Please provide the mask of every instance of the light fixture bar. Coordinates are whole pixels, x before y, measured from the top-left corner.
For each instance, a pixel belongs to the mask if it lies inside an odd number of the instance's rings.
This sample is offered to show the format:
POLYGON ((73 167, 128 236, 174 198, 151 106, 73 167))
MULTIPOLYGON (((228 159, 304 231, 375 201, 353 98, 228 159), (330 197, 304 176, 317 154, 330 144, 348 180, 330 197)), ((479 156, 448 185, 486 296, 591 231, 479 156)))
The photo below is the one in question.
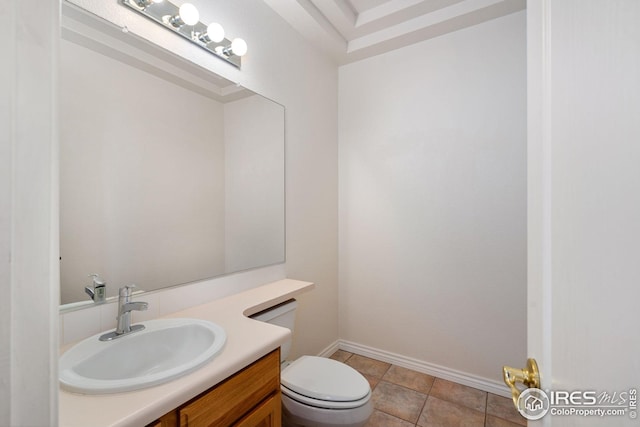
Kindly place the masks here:
MULTIPOLYGON (((143 15, 170 30, 178 34, 216 56, 241 69, 241 57, 246 51, 246 43, 241 39, 234 39, 234 41, 224 38, 220 41, 215 41, 218 37, 208 37, 208 26, 196 19, 196 23, 190 26, 191 20, 182 18, 180 8, 167 0, 121 0, 122 4, 143 15), (243 49, 235 48, 235 53, 232 46, 234 43, 243 49), (236 41, 240 40, 240 44, 236 41)), ((216 30, 223 31, 221 26, 217 25, 216 30)), ((197 10, 195 13, 197 18, 197 10)))

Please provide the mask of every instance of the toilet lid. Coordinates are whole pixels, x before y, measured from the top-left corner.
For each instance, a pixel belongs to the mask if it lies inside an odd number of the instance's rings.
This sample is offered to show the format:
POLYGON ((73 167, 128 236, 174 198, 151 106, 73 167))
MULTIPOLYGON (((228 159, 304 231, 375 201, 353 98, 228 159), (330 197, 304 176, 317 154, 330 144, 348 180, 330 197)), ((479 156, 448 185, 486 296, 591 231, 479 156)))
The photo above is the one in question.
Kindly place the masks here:
POLYGON ((345 364, 331 359, 312 356, 302 356, 284 369, 281 375, 282 385, 301 395, 314 399, 337 402, 348 402, 360 400, 367 396, 370 391, 369 383, 359 372, 345 364))

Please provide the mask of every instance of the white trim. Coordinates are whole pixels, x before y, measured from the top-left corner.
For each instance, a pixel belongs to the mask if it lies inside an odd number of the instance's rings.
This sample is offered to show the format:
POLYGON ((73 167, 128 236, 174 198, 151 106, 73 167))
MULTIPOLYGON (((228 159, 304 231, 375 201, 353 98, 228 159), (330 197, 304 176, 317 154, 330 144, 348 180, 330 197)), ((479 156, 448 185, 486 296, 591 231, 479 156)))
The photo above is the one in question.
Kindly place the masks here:
POLYGON ((59 299, 58 214, 57 182, 58 178, 57 70, 59 22, 59 1, 29 2, 11 0, 2 3, 0 15, 3 25, 0 31, 0 50, 3 54, 3 64, 0 74, 0 240, 0 282, 2 286, 2 300, 0 304, 0 378, 0 425, 58 425, 58 320, 55 315, 59 299))
MULTIPOLYGON (((553 249, 552 168, 553 164, 552 151, 552 125, 551 16, 551 0, 544 0, 539 2, 529 2, 527 6, 527 106, 527 168, 528 174, 527 195, 528 241, 527 294, 527 357, 536 358, 540 370, 541 388, 550 388, 552 384, 552 321, 553 249)), ((541 426, 552 426, 552 417, 546 417, 533 424, 541 426)))
POLYGON ((322 352, 318 355, 325 357, 329 356, 338 349, 353 353, 402 367, 410 369, 439 378, 451 381, 505 397, 511 397, 510 391, 503 383, 427 362, 407 357, 394 353, 382 350, 356 343, 344 340, 338 340, 329 346, 322 352))
POLYGON ((337 340, 331 344, 319 353, 318 356, 323 357, 328 357, 330 356, 338 350, 340 349, 340 340, 337 340))

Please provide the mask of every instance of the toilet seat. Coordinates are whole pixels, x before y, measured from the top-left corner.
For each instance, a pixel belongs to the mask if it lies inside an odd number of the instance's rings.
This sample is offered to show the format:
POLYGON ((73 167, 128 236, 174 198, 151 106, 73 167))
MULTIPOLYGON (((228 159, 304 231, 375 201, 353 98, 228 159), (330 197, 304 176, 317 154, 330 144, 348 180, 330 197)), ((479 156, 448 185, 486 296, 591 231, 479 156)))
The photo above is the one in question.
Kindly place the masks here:
POLYGON ((362 399, 356 401, 342 402, 337 402, 310 398, 306 396, 296 393, 282 385, 281 390, 284 396, 286 396, 302 404, 313 407, 327 409, 353 409, 365 405, 370 399, 370 392, 362 399))
POLYGON ((354 408, 364 405, 369 401, 371 393, 369 383, 359 372, 347 365, 331 359, 313 356, 302 356, 284 369, 281 374, 281 391, 287 396, 301 403, 315 407, 331 409, 345 409, 354 408))

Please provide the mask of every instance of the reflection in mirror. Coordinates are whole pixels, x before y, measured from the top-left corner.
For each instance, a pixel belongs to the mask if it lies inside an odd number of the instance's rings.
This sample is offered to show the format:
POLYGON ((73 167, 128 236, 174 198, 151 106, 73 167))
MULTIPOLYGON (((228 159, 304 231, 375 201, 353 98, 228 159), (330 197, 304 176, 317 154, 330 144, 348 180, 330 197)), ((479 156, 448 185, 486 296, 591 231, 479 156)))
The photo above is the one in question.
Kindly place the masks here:
POLYGON ((84 288, 92 285, 91 274, 97 274, 106 282, 107 298, 116 295, 118 287, 133 284, 146 291, 177 285, 284 261, 284 107, 171 55, 99 20, 67 6, 64 10, 60 65, 60 215, 61 304, 75 303, 94 304, 84 288))

